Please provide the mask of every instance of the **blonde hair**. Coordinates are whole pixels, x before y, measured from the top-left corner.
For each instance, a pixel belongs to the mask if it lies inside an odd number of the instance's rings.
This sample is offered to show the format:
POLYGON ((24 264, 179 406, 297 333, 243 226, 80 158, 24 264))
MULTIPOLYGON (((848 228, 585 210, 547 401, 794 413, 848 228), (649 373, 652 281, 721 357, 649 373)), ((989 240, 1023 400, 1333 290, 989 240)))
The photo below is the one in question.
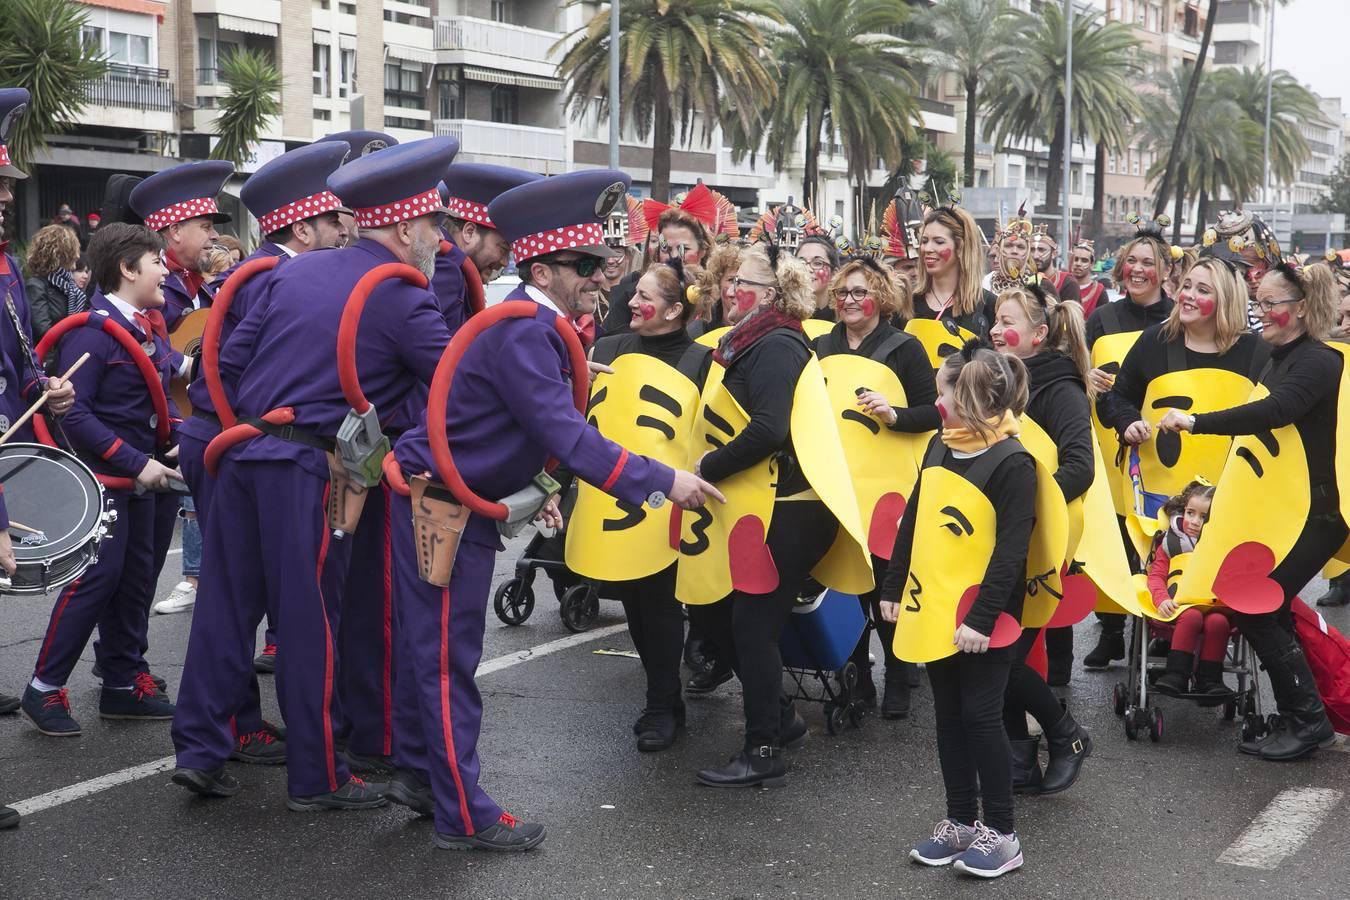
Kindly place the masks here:
POLYGON ((217 275, 229 269, 233 264, 231 248, 220 245, 211 248, 208 266, 202 274, 209 278, 217 275))
POLYGON ((1115 257, 1115 261, 1112 271, 1112 281, 1119 290, 1125 290, 1125 286, 1120 277, 1125 259, 1133 248, 1141 243, 1146 245, 1154 251, 1159 272, 1159 284, 1165 281, 1173 263, 1170 246, 1151 235, 1141 234, 1122 245, 1115 257))
MULTIPOLYGON (((849 276, 855 273, 861 273, 868 289, 877 303, 879 313, 882 319, 888 318, 901 309, 900 289, 893 272, 883 268, 880 264, 870 259, 865 262, 860 258, 848 262, 836 273, 829 285, 828 290, 832 300, 834 291, 842 287, 849 276)), ((909 313, 912 318, 912 300, 909 313)))
POLYGON ((1299 270, 1288 269, 1282 265, 1272 268, 1265 277, 1276 274, 1292 289, 1296 299, 1304 300, 1305 305, 1305 327, 1308 334, 1316 340, 1326 340, 1336 323, 1340 295, 1332 269, 1325 265, 1312 265, 1299 270), (1297 278, 1290 278, 1291 273, 1297 278))
POLYGON ((911 281, 893 266, 883 262, 882 266, 888 273, 895 287, 897 296, 897 306, 895 315, 904 323, 914 318, 914 294, 911 281))
MULTIPOLYGON (((952 313, 956 316, 967 316, 976 312, 983 299, 981 276, 985 266, 985 258, 978 226, 970 214, 964 208, 947 206, 932 210, 924 217, 923 224, 924 229, 933 224, 940 225, 950 231, 956 244, 955 256, 958 273, 957 289, 952 304, 952 313)), ((914 295, 923 296, 933 287, 926 267, 920 266, 914 295)))
POLYGON ((58 270, 72 268, 78 258, 80 250, 78 237, 70 227, 58 224, 44 226, 36 233, 29 248, 26 267, 30 275, 45 277, 58 270))
POLYGON ((1018 305, 1034 328, 1044 325, 1048 328, 1045 349, 1058 352, 1074 363, 1090 400, 1096 397, 1096 390, 1088 375, 1092 367, 1086 338, 1084 317, 1081 304, 1073 300, 1048 303, 1043 293, 1039 296, 1031 289, 1012 287, 999 294, 994 307, 995 314, 1004 303, 1012 302, 1018 305))
POLYGON ((776 261, 771 263, 768 249, 762 245, 756 245, 745 252, 741 259, 742 269, 746 263, 760 263, 773 274, 775 285, 775 295, 771 304, 774 308, 788 316, 802 321, 811 317, 815 311, 813 283, 809 268, 800 260, 785 253, 777 253, 775 248, 776 261))
MULTIPOLYGON (((1215 339, 1219 354, 1225 353, 1236 344, 1241 334, 1247 330, 1247 315, 1248 293, 1244 284, 1228 264, 1215 258, 1200 258, 1187 272, 1187 278, 1197 270, 1203 269, 1209 273, 1214 286, 1217 298, 1215 313, 1215 339)), ((1173 307, 1160 332, 1165 341, 1171 342, 1182 337, 1184 329, 1180 321, 1181 304, 1177 303, 1173 307)))
POLYGON ((996 435, 994 425, 1008 412, 1018 416, 1024 412, 1029 396, 1027 369, 1020 359, 1002 354, 986 347, 971 348, 973 342, 968 342, 964 349, 947 357, 939 371, 939 378, 953 384, 954 408, 950 414, 964 426, 987 439, 996 435))
POLYGON ((727 274, 737 271, 741 265, 742 248, 733 244, 724 244, 716 247, 709 257, 699 276, 700 304, 696 315, 696 319, 708 321, 712 320, 717 309, 723 303, 721 285, 722 280, 727 274))

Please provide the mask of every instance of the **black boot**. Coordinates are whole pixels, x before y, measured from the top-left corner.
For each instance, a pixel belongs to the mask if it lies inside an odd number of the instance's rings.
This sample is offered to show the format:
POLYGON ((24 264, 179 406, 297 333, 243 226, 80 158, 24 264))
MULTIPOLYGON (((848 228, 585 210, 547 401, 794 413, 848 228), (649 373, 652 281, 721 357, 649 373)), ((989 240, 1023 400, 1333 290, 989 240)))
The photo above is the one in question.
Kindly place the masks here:
POLYGON ((863 709, 875 709, 877 704, 877 692, 873 677, 873 670, 871 665, 859 667, 855 698, 863 709))
POLYGON ((1039 738, 1031 738, 1023 740, 1010 740, 1012 752, 1013 793, 1026 794, 1038 794, 1042 792, 1043 777, 1038 755, 1039 738))
POLYGON ((780 702, 780 722, 779 743, 781 747, 786 748, 794 747, 806 738, 808 731, 808 727, 803 717, 798 713, 793 700, 782 698, 780 702))
POLYGON ((659 752, 670 748, 675 742, 678 729, 685 725, 685 714, 683 706, 676 709, 646 709, 634 727, 637 738, 637 749, 641 752, 659 752))
POLYGON ((1046 735, 1049 757, 1042 783, 1042 793, 1048 794, 1057 793, 1067 789, 1076 781, 1083 763, 1092 751, 1092 741, 1088 732, 1076 722, 1067 709, 1061 719, 1047 730, 1046 735))
POLYGON ((1278 709, 1285 723, 1285 728, 1276 732, 1274 736, 1260 745, 1259 754, 1262 759, 1277 761, 1289 761, 1304 757, 1318 749, 1330 746, 1335 739, 1335 731, 1327 715, 1301 646, 1291 642, 1276 658, 1267 664, 1278 709))
POLYGON ((782 785, 786 779, 786 764, 780 748, 769 746, 762 746, 741 751, 722 767, 706 769, 697 773, 697 780, 706 786, 722 788, 769 787, 782 785))
POLYGON ((1329 579, 1329 591, 1317 600, 1316 605, 1320 607, 1336 607, 1343 606, 1350 602, 1350 572, 1329 579))
POLYGON ((1073 627, 1064 627, 1045 630, 1045 643, 1047 654, 1047 666, 1046 683, 1050 686, 1066 686, 1070 683, 1073 659, 1073 627))
POLYGON ((910 670, 916 667, 911 663, 898 663, 886 669, 883 701, 881 707, 881 716, 885 719, 906 719, 910 711, 911 693, 910 670))
POLYGON ((733 671, 730 665, 716 663, 708 668, 696 672, 686 684, 685 692, 695 694, 708 694, 733 677, 733 671))
POLYGON ((1234 693, 1223 680, 1223 661, 1209 661, 1201 660, 1197 665, 1193 692, 1215 698, 1213 702, 1206 700, 1201 701, 1201 706, 1216 705, 1229 697, 1234 693))
POLYGON ((1153 687, 1158 693, 1168 696, 1175 697, 1188 691, 1191 672, 1195 665, 1195 659, 1194 654, 1177 650, 1171 650, 1168 655, 1165 673, 1156 680, 1153 687))
POLYGON ((1125 656, 1125 645, 1123 631, 1118 631, 1113 628, 1109 630, 1104 626, 1096 646, 1082 659, 1085 669, 1105 669, 1112 660, 1123 660, 1125 656))

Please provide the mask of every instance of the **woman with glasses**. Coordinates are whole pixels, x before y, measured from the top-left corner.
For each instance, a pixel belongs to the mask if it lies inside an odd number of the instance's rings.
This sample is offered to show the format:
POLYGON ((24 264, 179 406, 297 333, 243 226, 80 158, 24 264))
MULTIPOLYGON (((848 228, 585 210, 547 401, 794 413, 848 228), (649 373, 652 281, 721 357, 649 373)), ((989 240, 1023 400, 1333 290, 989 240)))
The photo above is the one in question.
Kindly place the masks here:
POLYGON ((914 317, 904 328, 919 338, 928 352, 931 365, 935 372, 945 357, 959 350, 966 339, 986 336, 993 317, 994 294, 980 287, 984 261, 979 228, 969 213, 958 206, 944 206, 932 210, 924 218, 920 242, 922 265, 915 290, 914 317))
MULTIPOLYGON (((1250 643, 1269 674, 1282 724, 1266 737, 1241 743, 1240 751, 1269 760, 1294 760, 1330 745, 1335 736, 1299 642, 1294 638, 1291 605, 1294 598, 1350 537, 1341 510, 1335 459, 1348 448, 1337 446, 1344 363, 1342 354, 1325 343, 1335 322, 1337 295, 1330 269, 1319 265, 1299 270, 1280 262, 1262 278, 1252 307, 1262 324, 1261 340, 1273 350, 1259 379, 1269 393, 1259 399, 1210 412, 1169 411, 1158 424, 1158 431, 1169 434, 1240 436, 1256 434, 1271 453, 1265 464, 1278 465, 1271 445, 1280 439, 1279 428, 1294 427, 1306 456, 1310 506, 1296 541, 1268 575, 1283 593, 1283 603, 1273 612, 1254 614, 1233 612, 1232 619, 1250 643)), ((1256 541, 1264 530, 1252 517, 1260 511, 1243 508, 1231 510, 1230 519, 1249 523, 1256 541)), ((1211 519, 1223 523, 1221 501, 1227 481, 1220 481, 1211 519)), ((1242 457, 1250 459, 1260 466, 1259 450, 1242 457)), ((1252 571, 1248 578, 1259 581, 1259 572, 1252 571)))
POLYGON ((734 281, 739 269, 743 249, 735 244, 718 245, 710 255, 698 279, 700 301, 697 319, 689 324, 688 329, 691 337, 695 338, 735 324, 743 317, 736 308, 734 281))
POLYGON ((806 263, 811 275, 815 309, 811 318, 828 321, 837 321, 835 307, 831 297, 831 283, 840 262, 839 254, 832 241, 823 235, 811 234, 802 238, 795 253, 796 257, 806 263))
MULTIPOLYGON (((933 428, 937 428, 936 385, 925 350, 919 340, 889 324, 893 316, 905 321, 912 317, 912 303, 907 293, 898 289, 893 274, 868 256, 847 262, 829 286, 837 322, 831 331, 815 340, 815 352, 822 361, 837 355, 854 355, 870 359, 891 370, 899 384, 904 396, 888 396, 866 384, 855 387, 857 408, 889 429, 902 432, 900 417, 912 407, 932 412, 933 428)), ((893 648, 895 625, 880 617, 878 589, 889 561, 873 554, 872 560, 878 587, 858 597, 865 612, 874 623, 882 645, 885 662, 885 679, 881 713, 884 718, 906 718, 910 705, 910 676, 915 667, 896 659, 893 648)), ((859 696, 869 707, 876 703, 868 631, 856 647, 852 659, 859 668, 859 696)), ((874 510, 864 510, 864 523, 872 519, 874 510)), ((904 486, 904 496, 912 489, 912 483, 904 486)))

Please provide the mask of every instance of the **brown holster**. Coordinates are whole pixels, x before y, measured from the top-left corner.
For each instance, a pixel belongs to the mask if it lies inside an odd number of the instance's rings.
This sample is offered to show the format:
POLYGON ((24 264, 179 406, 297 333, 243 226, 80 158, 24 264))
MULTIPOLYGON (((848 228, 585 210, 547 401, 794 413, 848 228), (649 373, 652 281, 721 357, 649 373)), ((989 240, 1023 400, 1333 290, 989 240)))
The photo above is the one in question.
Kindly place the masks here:
POLYGON ((330 486, 327 505, 328 528, 347 534, 354 533, 359 522, 369 488, 353 478, 335 452, 329 450, 326 454, 330 476, 330 486))
POLYGON ((470 515, 468 507, 457 503, 448 489, 421 476, 415 476, 409 479, 414 532, 421 580, 438 587, 448 587, 459 544, 470 515))

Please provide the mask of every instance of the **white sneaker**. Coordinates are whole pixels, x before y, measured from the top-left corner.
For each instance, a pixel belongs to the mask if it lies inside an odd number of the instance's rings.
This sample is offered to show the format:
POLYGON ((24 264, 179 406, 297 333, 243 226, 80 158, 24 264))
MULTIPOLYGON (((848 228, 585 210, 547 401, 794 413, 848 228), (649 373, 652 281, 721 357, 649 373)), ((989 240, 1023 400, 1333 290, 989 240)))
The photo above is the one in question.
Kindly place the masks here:
POLYGON ((152 609, 154 613, 164 615, 191 611, 195 605, 196 589, 192 584, 185 581, 177 584, 166 598, 153 604, 152 609))

